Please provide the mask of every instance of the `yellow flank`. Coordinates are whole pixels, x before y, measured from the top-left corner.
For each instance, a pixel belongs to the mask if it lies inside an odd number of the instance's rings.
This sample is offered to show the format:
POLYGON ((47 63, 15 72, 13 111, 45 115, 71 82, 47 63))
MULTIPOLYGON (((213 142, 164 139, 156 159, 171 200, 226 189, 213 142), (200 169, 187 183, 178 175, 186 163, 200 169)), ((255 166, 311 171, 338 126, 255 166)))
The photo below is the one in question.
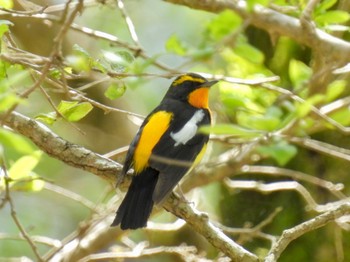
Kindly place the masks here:
POLYGON ((199 153, 196 157, 193 163, 192 168, 199 164, 203 157, 206 151, 207 145, 208 144, 204 144, 204 145, 199 153))
POLYGON ((186 81, 191 81, 199 83, 204 83, 205 81, 204 79, 198 78, 188 75, 184 75, 182 76, 178 79, 173 82, 172 86, 176 86, 181 84, 186 81))
POLYGON ((201 87, 191 92, 188 97, 188 102, 193 106, 199 108, 204 108, 208 109, 209 108, 208 104, 209 88, 207 87, 201 87))
POLYGON ((148 121, 148 123, 144 127, 140 138, 135 150, 133 159, 134 161, 134 169, 136 173, 140 173, 142 170, 148 166, 148 161, 154 147, 168 128, 173 115, 172 113, 164 111, 160 111, 153 114, 148 121))

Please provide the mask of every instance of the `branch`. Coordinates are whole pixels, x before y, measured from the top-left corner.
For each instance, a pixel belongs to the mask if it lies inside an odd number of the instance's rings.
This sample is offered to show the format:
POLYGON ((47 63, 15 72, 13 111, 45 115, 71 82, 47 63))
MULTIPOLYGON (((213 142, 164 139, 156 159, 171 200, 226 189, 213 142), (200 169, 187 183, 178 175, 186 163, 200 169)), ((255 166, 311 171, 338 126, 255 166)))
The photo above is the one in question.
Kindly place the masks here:
MULTIPOLYGON (((115 182, 117 174, 121 171, 122 165, 93 152, 85 148, 69 142, 60 137, 54 133, 44 125, 32 119, 18 113, 13 112, 3 120, 6 125, 24 136, 28 138, 42 150, 49 155, 69 165, 92 173, 104 179, 115 182)), ((0 119, 4 116, 0 115, 0 119)))
MULTIPOLYGON (((92 173, 104 179, 111 181, 116 181, 116 175, 121 171, 121 165, 113 161, 103 157, 83 147, 71 143, 63 139, 54 133, 41 123, 13 111, 7 118, 3 119, 5 124, 24 136, 32 140, 38 147, 49 155, 67 164, 84 170, 92 173)), ((213 245, 234 261, 258 261, 257 257, 240 246, 224 234, 210 222, 207 216, 195 210, 187 203, 180 200, 176 195, 172 194, 164 204, 164 208, 179 217, 185 220, 196 231, 203 236, 213 245)))
POLYGON ((300 224, 294 227, 283 231, 283 233, 279 239, 272 247, 268 255, 265 259, 265 262, 272 262, 277 261, 280 256, 287 246, 294 240, 309 232, 317 229, 329 223, 334 221, 338 218, 347 214, 350 214, 350 203, 345 203, 337 207, 332 210, 322 214, 314 218, 300 224))
POLYGON ((207 214, 199 212, 192 208, 189 204, 185 202, 180 200, 175 194, 172 194, 162 206, 168 211, 183 219, 198 233, 205 237, 212 245, 220 250, 225 253, 225 255, 229 256, 232 261, 259 261, 258 257, 251 253, 246 250, 231 239, 227 236, 219 229, 210 222, 207 214))
POLYGON ((315 29, 314 35, 310 35, 308 31, 304 29, 299 19, 277 12, 271 9, 256 5, 251 13, 249 12, 245 1, 241 0, 234 1, 224 0, 164 0, 167 2, 186 6, 195 9, 203 10, 211 12, 218 13, 224 10, 228 9, 232 10, 258 28, 265 30, 271 33, 275 33, 289 37, 302 44, 311 48, 315 52, 319 54, 327 54, 327 62, 336 61, 340 64, 343 64, 349 60, 350 56, 350 43, 337 38, 319 29, 315 29))

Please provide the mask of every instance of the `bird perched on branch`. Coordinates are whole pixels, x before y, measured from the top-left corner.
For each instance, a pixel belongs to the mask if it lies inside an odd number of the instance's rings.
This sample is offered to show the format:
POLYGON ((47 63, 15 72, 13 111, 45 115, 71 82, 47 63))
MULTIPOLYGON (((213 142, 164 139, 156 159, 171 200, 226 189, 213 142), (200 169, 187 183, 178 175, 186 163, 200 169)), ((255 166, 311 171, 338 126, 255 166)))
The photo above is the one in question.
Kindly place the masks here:
POLYGON ((211 121, 210 111, 208 105, 209 88, 218 81, 208 81, 198 74, 189 73, 180 76, 175 79, 159 105, 147 116, 130 145, 122 171, 121 176, 125 176, 129 169, 134 168, 134 175, 130 186, 118 210, 111 226, 116 226, 120 224, 121 229, 134 229, 145 227, 154 205, 162 202, 178 183, 183 176, 202 158, 209 138, 207 134, 198 133, 198 128, 203 125, 208 125, 211 121))

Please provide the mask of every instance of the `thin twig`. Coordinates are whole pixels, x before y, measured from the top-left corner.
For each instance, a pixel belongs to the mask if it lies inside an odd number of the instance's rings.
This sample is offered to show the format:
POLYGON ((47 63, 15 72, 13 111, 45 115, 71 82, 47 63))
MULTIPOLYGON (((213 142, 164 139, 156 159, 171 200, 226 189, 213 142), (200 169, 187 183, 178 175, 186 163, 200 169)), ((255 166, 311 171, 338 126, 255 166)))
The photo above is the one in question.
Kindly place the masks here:
POLYGON ((27 242, 31 248, 34 254, 38 261, 44 261, 40 255, 38 251, 38 249, 36 245, 29 235, 28 235, 26 231, 19 220, 16 213, 13 200, 12 200, 10 192, 10 183, 11 179, 7 176, 6 169, 3 165, 2 167, 5 173, 4 179, 5 189, 5 198, 8 203, 9 203, 11 214, 12 219, 16 225, 23 237, 27 242))
POLYGON ((135 27, 131 19, 127 13, 126 9, 125 11, 125 6, 122 0, 115 0, 117 1, 117 5, 120 10, 123 17, 125 21, 131 37, 135 45, 141 48, 141 47, 136 31, 135 27))
POLYGON ((298 171, 285 168, 278 167, 272 166, 250 165, 246 165, 241 168, 242 173, 255 174, 260 174, 278 176, 286 176, 292 178, 296 180, 304 181, 324 188, 328 190, 340 199, 347 198, 341 191, 344 187, 344 185, 340 183, 336 184, 308 174, 298 171))
POLYGON ((284 230, 282 234, 276 243, 271 248, 269 253, 266 257, 264 261, 267 262, 273 262, 277 261, 282 253, 289 244, 294 240, 300 237, 309 232, 317 229, 331 222, 333 222, 338 218, 347 214, 350 214, 350 203, 344 203, 334 209, 319 215, 290 229, 284 230))
POLYGON ((225 179, 225 183, 229 188, 234 189, 246 189, 255 190, 259 192, 272 192, 290 190, 295 190, 301 195, 308 205, 308 208, 315 210, 319 210, 317 209, 322 207, 317 204, 308 190, 304 186, 297 182, 293 181, 285 181, 279 182, 265 183, 254 181, 239 181, 235 180, 225 179))

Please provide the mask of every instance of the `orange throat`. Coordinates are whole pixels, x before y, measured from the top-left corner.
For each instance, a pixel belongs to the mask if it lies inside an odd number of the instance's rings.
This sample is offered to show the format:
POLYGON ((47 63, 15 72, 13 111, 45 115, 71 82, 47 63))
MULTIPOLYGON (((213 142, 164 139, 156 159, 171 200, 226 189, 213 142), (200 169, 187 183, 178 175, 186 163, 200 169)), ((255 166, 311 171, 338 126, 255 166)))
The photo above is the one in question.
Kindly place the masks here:
POLYGON ((208 104, 209 88, 207 87, 202 87, 195 90, 189 94, 188 99, 189 104, 190 104, 195 107, 200 108, 204 108, 208 109, 209 108, 208 104))

